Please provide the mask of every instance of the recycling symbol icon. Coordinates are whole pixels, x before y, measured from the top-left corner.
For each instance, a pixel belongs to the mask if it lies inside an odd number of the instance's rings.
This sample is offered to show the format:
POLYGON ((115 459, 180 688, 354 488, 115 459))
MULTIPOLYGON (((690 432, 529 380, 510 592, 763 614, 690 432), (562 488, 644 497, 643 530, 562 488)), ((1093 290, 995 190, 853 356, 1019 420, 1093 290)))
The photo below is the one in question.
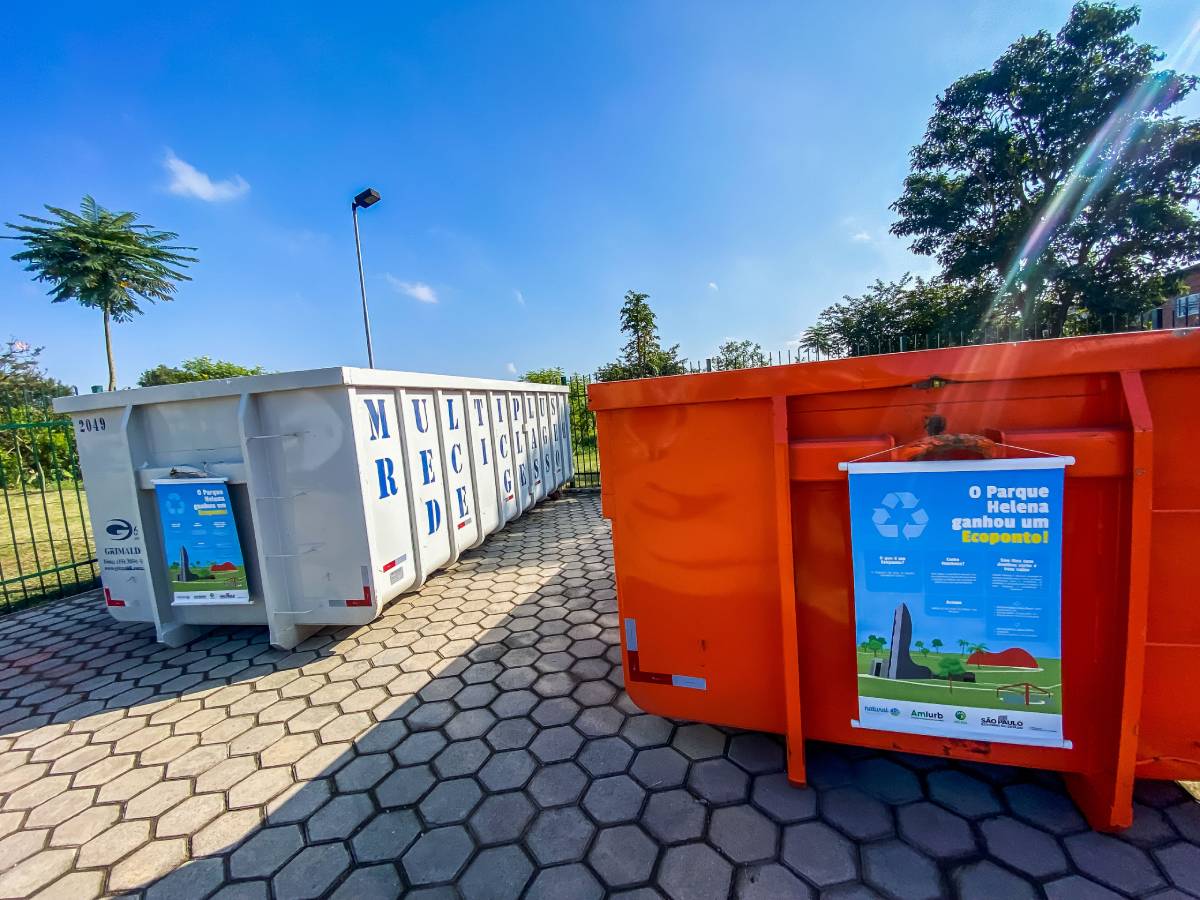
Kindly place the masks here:
POLYGON ((928 514, 920 507, 918 498, 910 492, 902 491, 889 493, 881 500, 881 505, 873 510, 872 521, 880 535, 891 538, 897 537, 902 533, 906 539, 914 539, 921 536, 929 520, 928 514))
POLYGON ((166 510, 173 515, 181 515, 185 511, 184 502, 179 494, 172 492, 166 498, 166 510))

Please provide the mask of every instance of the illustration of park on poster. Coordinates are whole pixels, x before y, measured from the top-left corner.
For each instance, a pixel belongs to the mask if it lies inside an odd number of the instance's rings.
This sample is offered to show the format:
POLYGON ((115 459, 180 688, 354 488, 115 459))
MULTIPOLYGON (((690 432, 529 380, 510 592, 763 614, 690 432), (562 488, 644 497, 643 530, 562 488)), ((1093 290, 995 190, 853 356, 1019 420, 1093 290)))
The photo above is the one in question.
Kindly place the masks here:
POLYGON ((243 556, 227 484, 222 479, 163 479, 155 482, 167 568, 171 582, 173 604, 206 603, 246 603, 250 601, 243 556))
POLYGON ((1030 459, 846 464, 849 475, 858 669, 859 727, 1012 743, 1061 746, 1067 743, 1062 734, 1061 618, 1062 511, 1064 466, 1074 462, 1069 456, 1030 459))

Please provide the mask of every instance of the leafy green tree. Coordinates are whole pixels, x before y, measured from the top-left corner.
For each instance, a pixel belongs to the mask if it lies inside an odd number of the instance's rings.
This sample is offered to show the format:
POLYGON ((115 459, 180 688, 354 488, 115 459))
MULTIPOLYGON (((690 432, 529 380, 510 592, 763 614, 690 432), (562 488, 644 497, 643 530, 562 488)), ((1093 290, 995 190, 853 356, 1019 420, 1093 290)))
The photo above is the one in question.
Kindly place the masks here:
POLYGON ((142 372, 138 382, 139 386, 153 386, 265 374, 266 370, 262 366, 246 367, 231 362, 210 359, 206 355, 183 361, 177 368, 163 364, 142 372))
POLYGON ((908 349, 921 349, 950 341, 957 343, 971 340, 987 317, 989 295, 981 285, 950 282, 939 278, 927 279, 906 274, 897 281, 887 282, 878 279, 860 296, 847 296, 819 313, 817 323, 806 330, 801 340, 801 347, 824 356, 853 356, 908 349))
POLYGON ((679 357, 679 344, 666 349, 661 346, 655 315, 648 303, 648 294, 631 291, 626 293, 620 313, 620 331, 628 337, 620 357, 615 361, 600 367, 595 376, 598 381, 614 381, 665 375, 683 374, 686 370, 686 360, 679 357))
POLYGON ((23 243, 26 248, 11 257, 33 273, 36 281, 49 283, 52 302, 74 301, 102 312, 108 372, 108 390, 116 390, 116 371, 111 338, 111 323, 130 321, 134 315, 142 313, 140 303, 172 300, 177 282, 191 279, 181 270, 197 260, 177 252, 194 249, 173 244, 179 235, 138 224, 135 212, 110 212, 85 194, 78 214, 52 205, 45 207, 54 219, 22 214, 28 224, 6 224, 15 233, 3 236, 23 243))
MULTIPOLYGON (((985 643, 973 643, 968 646, 967 650, 970 654, 981 653, 985 653, 989 652, 989 649, 985 643)), ((981 667, 981 665, 978 661, 976 664, 977 669, 981 667)))
POLYGON ((759 344, 748 340, 727 340, 718 347, 717 354, 713 359, 713 368, 719 371, 734 370, 765 366, 768 361, 759 344))
POLYGON ((934 652, 940 655, 941 649, 944 645, 940 638, 935 638, 931 641, 931 645, 934 650, 934 652))
POLYGON ((961 660, 953 656, 943 656, 938 662, 938 670, 942 676, 947 678, 949 689, 951 693, 953 689, 953 676, 962 674, 965 670, 961 660))
POLYGON ((549 368, 530 370, 519 376, 519 381, 552 385, 560 385, 565 383, 564 370, 560 367, 549 367, 549 368))
POLYGON ((1200 122, 1169 114, 1198 85, 1196 76, 1154 70, 1163 54, 1127 34, 1141 18, 1138 9, 1080 1, 1056 36, 1044 31, 1017 39, 990 68, 960 78, 938 97, 923 140, 913 150, 902 196, 891 207, 899 216, 891 232, 911 239, 914 252, 936 256, 950 282, 987 285, 1000 314, 1020 315, 1025 327, 1056 334, 1095 329, 1111 316, 1129 317, 1145 310, 1179 286, 1174 273, 1200 256, 1200 221, 1195 213, 1200 194, 1200 122))
POLYGON ((917 650, 924 656, 928 655, 929 651, 925 644, 923 640, 917 640, 914 645, 917 650))
POLYGON ((33 403, 44 402, 51 398, 69 394, 73 391, 69 386, 50 376, 43 369, 38 359, 44 348, 32 346, 26 342, 14 338, 0 346, 0 406, 9 408, 33 403))
POLYGON ((965 655, 967 647, 970 645, 970 642, 964 639, 959 639, 957 642, 960 651, 960 655, 965 655))
POLYGON ((885 648, 887 643, 886 639, 878 635, 870 634, 867 639, 867 650, 872 653, 875 658, 879 657, 881 653, 885 648))

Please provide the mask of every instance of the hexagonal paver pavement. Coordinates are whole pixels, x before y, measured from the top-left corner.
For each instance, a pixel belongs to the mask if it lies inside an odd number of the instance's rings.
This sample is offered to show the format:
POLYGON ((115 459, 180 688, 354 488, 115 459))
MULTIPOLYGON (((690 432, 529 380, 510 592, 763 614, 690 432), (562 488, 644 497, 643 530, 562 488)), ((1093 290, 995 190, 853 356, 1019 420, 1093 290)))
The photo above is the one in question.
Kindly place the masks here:
POLYGON ((623 691, 610 540, 595 495, 573 494, 543 504, 361 628, 327 629, 290 652, 268 647, 264 629, 218 629, 182 648, 158 646, 150 628, 115 624, 93 596, 59 602, 0 618, 0 896, 87 899, 102 896, 284 900, 315 897, 361 900, 399 896, 485 898, 856 898, 1015 898, 1200 897, 1200 804, 1177 784, 1138 784, 1135 826, 1116 836, 1090 832, 1056 776, 845 747, 808 746, 809 788, 788 784, 782 738, 647 715, 623 691))

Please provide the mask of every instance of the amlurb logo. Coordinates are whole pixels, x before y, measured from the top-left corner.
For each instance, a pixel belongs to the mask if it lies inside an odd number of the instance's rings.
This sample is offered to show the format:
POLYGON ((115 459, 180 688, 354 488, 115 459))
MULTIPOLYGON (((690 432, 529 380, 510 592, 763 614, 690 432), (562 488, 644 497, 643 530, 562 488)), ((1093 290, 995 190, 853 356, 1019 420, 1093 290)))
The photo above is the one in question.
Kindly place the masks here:
POLYGON ((912 710, 909 717, 916 719, 939 721, 944 719, 944 715, 940 712, 923 710, 912 710))

